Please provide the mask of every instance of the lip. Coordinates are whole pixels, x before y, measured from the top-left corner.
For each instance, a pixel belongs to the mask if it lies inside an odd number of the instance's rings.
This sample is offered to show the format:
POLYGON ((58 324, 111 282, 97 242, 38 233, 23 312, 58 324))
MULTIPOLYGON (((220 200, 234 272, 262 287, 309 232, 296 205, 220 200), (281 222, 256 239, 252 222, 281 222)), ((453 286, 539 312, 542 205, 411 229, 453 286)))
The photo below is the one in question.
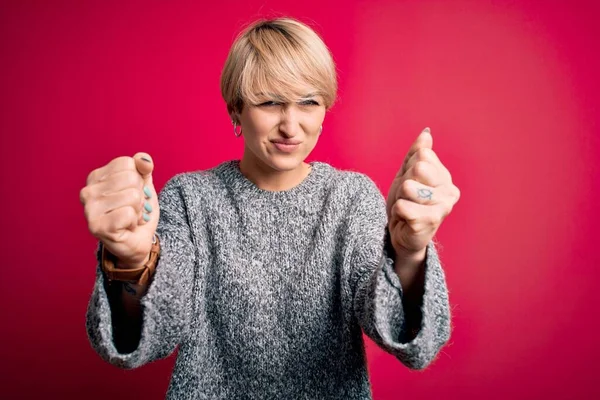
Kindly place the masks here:
POLYGON ((290 153, 296 150, 299 146, 301 142, 296 141, 276 140, 277 141, 272 141, 272 142, 277 149, 282 152, 289 153, 290 153))
POLYGON ((272 140, 273 143, 276 143, 288 145, 296 145, 301 143, 300 141, 294 140, 278 139, 272 140))

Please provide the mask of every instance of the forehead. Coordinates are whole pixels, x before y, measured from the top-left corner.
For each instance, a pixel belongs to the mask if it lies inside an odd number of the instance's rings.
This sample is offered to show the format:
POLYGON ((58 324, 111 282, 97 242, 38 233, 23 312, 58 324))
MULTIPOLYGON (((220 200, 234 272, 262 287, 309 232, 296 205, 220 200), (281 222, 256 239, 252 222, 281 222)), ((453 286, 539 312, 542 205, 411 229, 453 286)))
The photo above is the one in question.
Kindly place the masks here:
POLYGON ((270 99, 287 100, 291 100, 306 99, 315 98, 319 96, 318 94, 314 93, 298 93, 291 96, 290 95, 286 95, 282 93, 277 93, 269 92, 271 93, 259 94, 255 97, 260 98, 270 99))
POLYGON ((304 99, 320 97, 320 93, 312 88, 308 87, 303 90, 288 91, 273 89, 256 93, 254 95, 259 99, 270 99, 289 100, 304 99))
POLYGON ((270 68, 257 68, 253 71, 248 71, 241 85, 241 96, 242 102, 250 104, 259 104, 266 101, 273 101, 289 103, 300 101, 301 99, 316 98, 323 91, 318 89, 319 84, 317 79, 309 75, 283 69, 279 71, 271 66, 270 68))

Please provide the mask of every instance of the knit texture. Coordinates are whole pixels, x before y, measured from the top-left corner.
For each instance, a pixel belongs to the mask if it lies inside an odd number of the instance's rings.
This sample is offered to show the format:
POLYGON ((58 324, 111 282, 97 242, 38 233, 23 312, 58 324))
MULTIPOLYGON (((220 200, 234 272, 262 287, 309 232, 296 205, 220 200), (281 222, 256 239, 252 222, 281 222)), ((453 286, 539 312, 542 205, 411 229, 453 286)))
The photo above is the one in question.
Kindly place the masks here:
POLYGON ((100 266, 101 242, 96 249, 96 280, 87 311, 87 331, 92 347, 107 362, 127 370, 168 356, 179 346, 176 362, 166 398, 174 399, 371 399, 362 330, 387 352, 411 369, 423 369, 430 364, 450 337, 451 320, 446 279, 433 241, 427 246, 422 328, 412 341, 405 330, 401 283, 386 252, 385 240, 387 219, 384 198, 374 182, 362 173, 339 170, 323 162, 313 162, 311 171, 301 184, 287 191, 273 192, 260 189, 240 172, 238 160, 225 162, 211 169, 178 174, 168 181, 159 194, 160 218, 157 230, 161 243, 161 253, 154 278, 142 300, 143 324, 139 348, 128 354, 120 354, 114 346, 111 311, 100 266))

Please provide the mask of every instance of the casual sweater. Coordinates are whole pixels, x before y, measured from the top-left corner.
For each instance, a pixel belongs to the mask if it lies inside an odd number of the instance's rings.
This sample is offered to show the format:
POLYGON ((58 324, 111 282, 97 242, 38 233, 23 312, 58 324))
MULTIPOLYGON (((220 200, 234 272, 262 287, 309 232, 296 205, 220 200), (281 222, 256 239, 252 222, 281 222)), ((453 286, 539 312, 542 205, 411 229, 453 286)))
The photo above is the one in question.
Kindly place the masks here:
POLYGON ((100 266, 101 242, 96 251, 96 279, 87 312, 87 331, 92 347, 106 361, 126 370, 169 356, 179 347, 166 398, 173 399, 372 399, 362 331, 383 349, 411 369, 423 369, 431 363, 451 334, 451 317, 445 276, 433 241, 428 244, 426 254, 425 288, 420 329, 413 340, 405 328, 402 287, 386 246, 387 218, 384 198, 375 183, 363 173, 339 170, 323 162, 313 162, 309 175, 295 188, 277 192, 260 189, 240 172, 238 160, 225 162, 209 170, 180 173, 169 180, 159 194, 160 216, 157 231, 162 247, 155 275, 142 300, 143 322, 139 345, 132 353, 120 354, 114 344, 111 311, 100 266))

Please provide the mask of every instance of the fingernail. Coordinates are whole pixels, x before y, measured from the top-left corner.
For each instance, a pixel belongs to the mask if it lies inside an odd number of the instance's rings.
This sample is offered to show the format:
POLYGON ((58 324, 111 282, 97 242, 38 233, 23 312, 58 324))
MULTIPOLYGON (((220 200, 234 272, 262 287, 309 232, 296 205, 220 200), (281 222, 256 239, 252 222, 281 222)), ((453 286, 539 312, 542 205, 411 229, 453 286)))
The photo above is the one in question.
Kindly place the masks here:
POLYGON ((145 157, 141 157, 141 159, 149 163, 151 163, 151 160, 145 157))
POLYGON ((151 190, 146 186, 145 187, 144 185, 143 190, 144 193, 147 198, 151 198, 152 196, 151 190))
POLYGON ((423 132, 431 133, 430 129, 431 128, 427 127, 423 129, 423 132))
POLYGON ((152 212, 152 208, 150 204, 147 202, 145 202, 144 205, 145 210, 148 212, 152 212))
POLYGON ((148 214, 144 213, 143 214, 143 218, 147 223, 150 219, 150 216, 148 214))

